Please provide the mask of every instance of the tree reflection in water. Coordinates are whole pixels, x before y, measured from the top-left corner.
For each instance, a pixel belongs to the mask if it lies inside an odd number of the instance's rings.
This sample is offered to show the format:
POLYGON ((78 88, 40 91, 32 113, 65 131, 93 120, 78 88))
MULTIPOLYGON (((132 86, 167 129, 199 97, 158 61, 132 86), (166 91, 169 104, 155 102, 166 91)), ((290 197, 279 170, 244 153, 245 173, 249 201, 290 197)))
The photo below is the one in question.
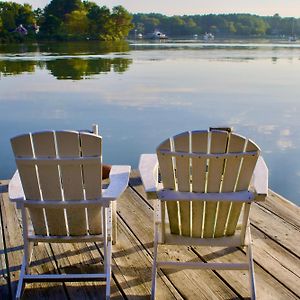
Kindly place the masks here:
POLYGON ((4 60, 0 60, 0 76, 7 76, 25 73, 35 73, 36 68, 43 69, 45 68, 49 70, 52 75, 58 79, 65 79, 78 80, 85 79, 97 74, 113 72, 122 73, 127 70, 132 62, 132 59, 122 58, 93 58, 85 59, 79 58, 59 59, 44 61, 4 60))

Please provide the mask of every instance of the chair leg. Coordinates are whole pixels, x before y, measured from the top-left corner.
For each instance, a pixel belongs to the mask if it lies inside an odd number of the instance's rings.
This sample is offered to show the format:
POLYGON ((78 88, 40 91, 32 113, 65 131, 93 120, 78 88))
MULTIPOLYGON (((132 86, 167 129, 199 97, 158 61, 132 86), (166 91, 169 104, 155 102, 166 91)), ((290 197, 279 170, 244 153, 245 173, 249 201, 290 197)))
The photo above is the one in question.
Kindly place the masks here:
POLYGON ((158 225, 155 225, 154 242, 154 251, 153 258, 152 275, 152 279, 151 296, 151 300, 154 300, 155 298, 156 289, 157 275, 157 264, 158 246, 158 225))
POLYGON ((249 244, 247 247, 247 252, 249 268, 249 280, 251 296, 251 300, 255 300, 256 298, 256 293, 255 280, 254 269, 253 256, 252 249, 252 245, 251 240, 249 244))
POLYGON ((117 241, 117 201, 112 201, 112 244, 115 245, 117 241))
POLYGON ((19 279, 16 294, 16 300, 20 300, 23 292, 24 286, 24 276, 26 273, 26 267, 27 263, 25 255, 23 257, 21 269, 19 277, 19 279))
POLYGON ((107 255, 105 259, 106 260, 107 260, 105 272, 106 272, 106 300, 110 299, 110 290, 111 272, 111 266, 112 246, 112 242, 110 241, 108 241, 107 248, 107 255))

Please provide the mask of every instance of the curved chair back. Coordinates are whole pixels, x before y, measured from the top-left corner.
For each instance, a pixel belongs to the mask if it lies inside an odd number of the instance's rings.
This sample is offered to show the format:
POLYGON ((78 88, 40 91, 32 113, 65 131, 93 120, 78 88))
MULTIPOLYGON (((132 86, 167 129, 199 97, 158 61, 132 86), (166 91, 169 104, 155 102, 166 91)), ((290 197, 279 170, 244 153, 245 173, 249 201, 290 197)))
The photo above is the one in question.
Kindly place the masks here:
POLYGON ((96 200, 101 198, 102 189, 101 185, 102 159, 102 137, 88 133, 73 131, 46 131, 44 132, 30 133, 13 138, 11 142, 24 192, 25 200, 46 201, 52 201, 56 204, 42 208, 33 205, 28 207, 34 230, 36 235, 63 236, 72 236, 89 234, 93 235, 102 233, 102 228, 101 207, 93 207, 85 208, 84 206, 76 207, 59 206, 59 204, 66 201, 73 201, 96 200))
MULTIPOLYGON (((210 238, 234 235, 241 210, 246 199, 241 197, 240 201, 224 201, 229 193, 248 191, 253 172, 260 152, 259 147, 253 142, 239 135, 225 131, 214 130, 210 131, 195 131, 182 133, 166 140, 158 146, 157 153, 159 164, 159 168, 164 189, 182 192, 182 197, 188 196, 177 201, 166 201, 171 233, 184 236, 210 238), (192 200, 189 195, 193 193, 206 194, 207 201, 192 200)), ((245 193, 238 193, 238 195, 245 195, 245 193)))

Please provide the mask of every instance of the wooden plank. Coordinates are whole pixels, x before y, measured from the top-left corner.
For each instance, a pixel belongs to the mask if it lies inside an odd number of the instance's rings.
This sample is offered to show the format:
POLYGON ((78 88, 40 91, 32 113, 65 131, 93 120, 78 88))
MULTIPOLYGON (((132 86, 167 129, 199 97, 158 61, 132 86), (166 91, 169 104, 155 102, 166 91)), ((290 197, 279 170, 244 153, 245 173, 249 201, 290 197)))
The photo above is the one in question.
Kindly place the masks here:
MULTIPOLYGON (((2 227, 3 220, 2 215, 0 209, 0 294, 2 299, 11 299, 10 280, 6 263, 5 257, 7 249, 5 247, 4 238, 3 233, 4 227, 2 227)), ((7 191, 8 181, 2 181, 4 180, 0 181, 0 202, 2 202, 3 201, 2 194, 6 189, 7 191)))
MULTIPOLYGON (((117 244, 113 248, 113 273, 119 285, 129 299, 134 299, 138 298, 145 299, 149 298, 151 291, 151 277, 152 259, 149 254, 148 249, 143 246, 149 246, 147 245, 140 244, 140 242, 134 235, 131 230, 121 218, 118 223, 118 236, 119 236, 117 244)), ((163 274, 162 272, 158 272, 157 287, 156 296, 157 294, 157 299, 183 299, 174 287, 163 274)), ((128 201, 129 199, 125 197, 123 201, 128 201)))
POLYGON ((298 229, 300 229, 300 217, 299 219, 300 211, 300 207, 295 204, 289 201, 282 196, 269 189, 269 192, 266 201, 259 203, 259 205, 267 209, 278 216, 285 220, 287 222, 294 226, 298 229))
MULTIPOLYGON (((0 204, 2 213, 3 222, 5 225, 5 235, 8 257, 9 270, 12 283, 12 295, 15 296, 20 270, 21 264, 23 257, 23 240, 22 236, 20 212, 16 208, 15 204, 10 203, 7 193, 5 193, 0 204)), ((37 273, 39 274, 44 273, 57 273, 56 266, 52 256, 51 250, 47 244, 40 243, 38 246, 34 247, 34 249, 30 271, 34 274, 37 273)), ((27 284, 24 295, 24 299, 29 298, 39 298, 46 297, 60 299, 67 299, 67 298, 61 283, 36 283, 34 284, 27 284)))
MULTIPOLYGON (((257 294, 257 298, 262 300, 267 299, 297 299, 297 297, 287 289, 271 275, 264 270, 255 263, 255 277, 257 294)), ((234 248, 224 248, 216 247, 212 248, 206 247, 193 247, 199 255, 207 261, 212 262, 241 262, 246 261, 246 255, 239 250, 234 248)), ((247 298, 250 296, 248 275, 248 271, 237 271, 226 270, 222 271, 215 271, 220 276, 243 298, 247 298)), ((256 258, 256 254, 254 251, 254 259, 256 258)))
MULTIPOLYGON (((54 243, 51 246, 59 266, 59 272, 62 274, 73 274, 96 273, 103 272, 103 259, 96 246, 95 243, 74 243, 70 244, 54 243)), ((70 299, 105 299, 105 282, 97 282, 87 281, 85 282, 66 282, 65 285, 66 291, 70 299)), ((111 280, 111 299, 123 299, 122 295, 113 280, 111 280)))
POLYGON ((251 230, 252 237, 254 241, 253 245, 253 249, 255 262, 262 266, 266 270, 280 282, 283 284, 296 294, 300 296, 300 285, 296 283, 300 281, 300 260, 293 255, 274 241, 270 239, 265 235, 254 227, 252 227, 251 230))
MULTIPOLYGON (((228 299, 238 297, 235 293, 215 275, 211 270, 184 270, 180 271, 168 269, 163 272, 171 282, 180 292, 183 297, 189 299, 214 299, 228 299)), ((124 195, 121 199, 119 203, 120 214, 134 233, 147 248, 152 252, 153 232, 153 210, 132 190, 128 188, 124 195)), ((182 247, 175 246, 170 249, 160 245, 161 249, 160 253, 165 260, 175 259, 175 261, 190 261, 199 260, 197 256, 186 247, 182 246, 182 247)))
POLYGON ((299 230, 289 223, 280 217, 263 208, 264 207, 254 204, 251 208, 250 218, 251 224, 252 224, 265 234, 297 256, 300 257, 300 234, 299 230))

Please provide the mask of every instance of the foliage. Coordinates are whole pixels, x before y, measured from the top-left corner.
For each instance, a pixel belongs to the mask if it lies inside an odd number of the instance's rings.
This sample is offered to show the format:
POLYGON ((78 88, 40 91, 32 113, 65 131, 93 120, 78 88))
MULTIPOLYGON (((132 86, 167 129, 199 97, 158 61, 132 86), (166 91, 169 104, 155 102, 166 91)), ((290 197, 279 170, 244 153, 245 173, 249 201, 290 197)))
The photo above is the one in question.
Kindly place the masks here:
POLYGON ((267 35, 288 36, 292 34, 300 35, 300 19, 290 18, 282 18, 277 14, 270 17, 265 17, 247 14, 221 14, 217 15, 213 14, 204 15, 180 16, 175 16, 169 17, 159 14, 153 13, 147 14, 139 13, 133 15, 134 30, 130 34, 139 33, 146 35, 153 32, 156 28, 170 36, 182 36, 198 34, 203 34, 207 32, 210 32, 219 36, 265 36, 267 35))
POLYGON ((268 17, 246 14, 216 14, 184 16, 167 16, 156 13, 145 14, 141 13, 132 16, 123 6, 116 6, 111 10, 105 6, 99 6, 93 2, 85 0, 52 0, 45 8, 33 10, 29 4, 22 5, 12 2, 0 2, 0 42, 19 42, 44 39, 51 40, 104 40, 109 41, 124 40, 130 32, 133 37, 138 33, 146 34, 153 33, 156 28, 170 36, 184 36, 199 35, 210 32, 220 37, 243 36, 243 37, 272 35, 279 36, 300 35, 300 19, 292 18, 282 18, 277 14, 268 17), (27 29, 25 33, 17 29, 21 25, 27 29))
POLYGON ((9 42, 10 41, 16 41, 14 40, 20 41, 24 40, 24 36, 21 35, 16 32, 15 31, 17 27, 22 24, 28 30, 26 38, 28 39, 32 39, 34 35, 35 25, 35 17, 31 5, 27 4, 22 5, 17 3, 11 2, 0 2, 0 42, 3 41, 9 42))
POLYGON ((86 39, 101 40, 124 40, 133 26, 131 23, 132 17, 124 7, 120 6, 116 6, 110 11, 106 6, 100 7, 95 2, 76 0, 53 0, 43 9, 38 9, 33 11, 31 6, 27 4, 22 5, 12 2, 0 2, 0 42, 19 41, 26 41, 29 37, 34 39, 65 40, 82 40, 86 39), (16 28, 21 24, 30 31, 28 35, 15 33, 16 28))

